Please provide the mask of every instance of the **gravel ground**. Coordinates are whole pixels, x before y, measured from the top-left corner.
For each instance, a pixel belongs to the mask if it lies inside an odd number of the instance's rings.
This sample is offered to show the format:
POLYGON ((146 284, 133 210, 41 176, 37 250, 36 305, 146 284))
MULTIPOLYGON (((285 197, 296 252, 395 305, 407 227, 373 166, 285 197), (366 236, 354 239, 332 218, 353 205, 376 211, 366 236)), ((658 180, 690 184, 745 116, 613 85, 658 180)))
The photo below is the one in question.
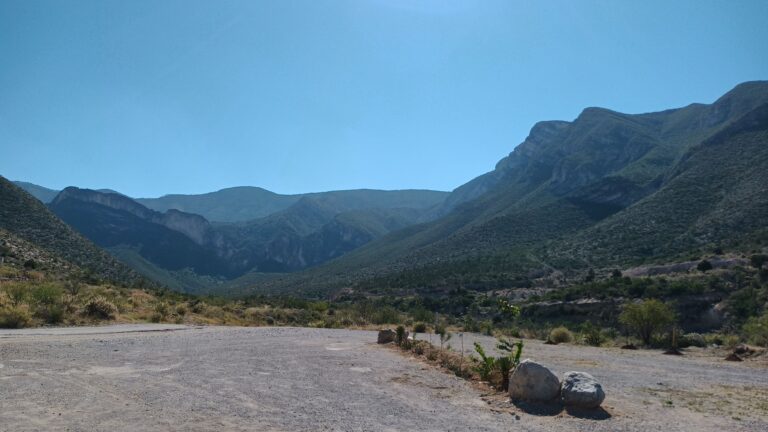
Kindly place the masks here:
MULTIPOLYGON (((483 395, 482 389, 391 349, 374 344, 375 332, 294 328, 271 328, 116 326, 93 329, 56 329, 31 332, 0 331, 0 431, 222 431, 317 430, 370 431, 627 430, 768 430, 765 412, 768 408, 749 405, 768 403, 768 372, 752 365, 722 363, 703 356, 678 358, 651 353, 568 346, 549 346, 528 342, 524 356, 540 360, 559 373, 574 369, 588 371, 602 381, 607 392, 605 415, 582 419, 565 412, 530 413, 512 405, 501 395, 483 395), (748 405, 745 413, 723 403, 724 397, 748 405)), ((476 337, 482 343, 492 347, 492 338, 476 337)), ((474 337, 468 335, 464 339, 467 350, 474 337)))

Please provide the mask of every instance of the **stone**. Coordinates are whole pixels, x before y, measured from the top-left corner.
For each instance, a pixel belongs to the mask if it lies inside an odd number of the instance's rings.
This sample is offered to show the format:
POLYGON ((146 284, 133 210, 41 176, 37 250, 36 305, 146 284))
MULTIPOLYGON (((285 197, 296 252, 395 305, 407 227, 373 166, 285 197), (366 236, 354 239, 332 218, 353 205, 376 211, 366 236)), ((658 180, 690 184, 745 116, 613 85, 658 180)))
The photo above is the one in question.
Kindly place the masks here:
POLYGON ((385 344, 390 343, 395 341, 396 337, 396 332, 391 329, 385 329, 379 331, 377 341, 378 344, 385 344))
POLYGON ((605 398, 605 394, 600 383, 591 375, 587 373, 571 371, 564 374, 561 391, 562 401, 564 405, 582 408, 598 408, 605 398))
POLYGON ((518 365, 510 375, 509 388, 510 397, 514 400, 519 400, 535 402, 544 402, 551 401, 557 398, 560 393, 560 383, 556 375, 544 366, 529 359, 525 359, 518 365))

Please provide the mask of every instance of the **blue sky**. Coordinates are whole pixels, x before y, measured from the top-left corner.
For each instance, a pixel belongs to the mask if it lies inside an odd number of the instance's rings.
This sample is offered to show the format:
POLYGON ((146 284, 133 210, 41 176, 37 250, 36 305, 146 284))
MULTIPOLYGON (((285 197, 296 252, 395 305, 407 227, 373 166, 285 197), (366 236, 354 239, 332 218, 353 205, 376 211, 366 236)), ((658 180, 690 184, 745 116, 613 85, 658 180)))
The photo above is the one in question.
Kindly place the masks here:
POLYGON ((584 107, 596 105, 632 114, 712 101, 741 81, 768 78, 768 1, 465 1, 365 0, 245 1, 56 1, 0 0, 0 175, 56 188, 72 185, 115 189, 133 196, 205 192, 236 185, 254 185, 285 193, 356 188, 428 188, 449 190, 486 171, 522 141, 536 120, 573 120, 584 107))

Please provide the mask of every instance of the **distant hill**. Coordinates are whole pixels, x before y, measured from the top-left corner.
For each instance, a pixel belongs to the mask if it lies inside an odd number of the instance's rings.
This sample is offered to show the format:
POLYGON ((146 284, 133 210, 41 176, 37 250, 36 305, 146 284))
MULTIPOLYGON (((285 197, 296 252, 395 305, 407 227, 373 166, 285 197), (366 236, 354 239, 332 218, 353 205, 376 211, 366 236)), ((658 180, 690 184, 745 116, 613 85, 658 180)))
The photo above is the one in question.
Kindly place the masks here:
POLYGON ((78 268, 92 272, 100 278, 117 283, 133 284, 142 282, 143 278, 83 237, 53 214, 37 199, 3 177, 0 177, 0 230, 4 231, 4 241, 19 249, 19 254, 32 254, 29 256, 40 256, 39 260, 63 271, 69 271, 67 262, 75 266, 71 269, 78 268))
POLYGON ((536 123, 527 139, 497 165, 495 169, 456 189, 433 213, 437 220, 390 233, 332 262, 303 272, 255 282, 250 291, 284 292, 297 289, 306 293, 339 289, 362 290, 400 289, 447 290, 456 288, 487 289, 530 285, 531 281, 556 272, 573 273, 591 267, 618 266, 665 259, 677 254, 694 253, 719 245, 738 246, 738 241, 765 226, 768 173, 765 106, 768 101, 768 82, 750 82, 738 86, 712 104, 695 104, 682 108, 647 114, 630 115, 599 108, 587 108, 573 122, 551 121, 536 123))
POLYGON ((81 233, 146 276, 173 288, 202 292, 206 286, 214 287, 224 280, 238 277, 251 272, 290 272, 310 267, 340 256, 392 231, 414 224, 432 207, 432 192, 412 191, 345 191, 305 195, 286 208, 262 218, 246 222, 210 224, 203 216, 172 209, 162 213, 148 208, 136 201, 123 195, 70 187, 63 190, 48 206, 53 212, 81 233))
POLYGON ((210 221, 219 222, 240 222, 259 219, 289 208, 305 197, 312 198, 331 206, 338 212, 374 208, 416 208, 423 209, 439 205, 449 193, 440 191, 422 190, 384 191, 367 189, 288 195, 282 195, 257 187, 235 187, 198 195, 168 195, 158 198, 140 198, 135 200, 151 209, 162 212, 172 209, 201 215, 210 221))

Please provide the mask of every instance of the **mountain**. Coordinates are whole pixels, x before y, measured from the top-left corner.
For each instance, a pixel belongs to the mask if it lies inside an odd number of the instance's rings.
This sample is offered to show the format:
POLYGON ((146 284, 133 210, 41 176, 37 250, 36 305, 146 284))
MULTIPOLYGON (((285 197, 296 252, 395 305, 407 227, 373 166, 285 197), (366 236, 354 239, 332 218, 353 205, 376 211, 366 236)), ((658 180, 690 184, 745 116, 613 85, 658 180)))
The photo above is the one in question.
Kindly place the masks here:
POLYGON ((27 182, 19 181, 13 181, 14 184, 22 189, 42 202, 46 204, 52 201, 59 192, 59 191, 51 189, 31 183, 27 182))
POLYGON ((487 173, 454 190, 433 212, 439 219, 390 233, 332 262, 300 273, 261 281, 251 286, 252 291, 300 290, 306 293, 346 288, 356 290, 407 289, 446 290, 456 288, 486 289, 530 285, 532 280, 556 273, 571 273, 588 267, 621 266, 693 252, 718 244, 730 244, 760 228, 768 218, 765 204, 768 167, 764 156, 768 123, 762 114, 768 99, 768 82, 750 82, 738 86, 712 104, 693 104, 686 107, 653 113, 631 115, 600 108, 587 108, 573 121, 547 121, 536 124, 525 141, 487 173))
POLYGON ((305 195, 286 208, 259 219, 244 222, 212 224, 202 216, 173 209, 162 212, 155 211, 124 195, 70 187, 63 190, 48 206, 53 212, 81 233, 146 276, 173 288, 201 292, 222 282, 252 272, 291 272, 317 265, 353 250, 389 232, 416 223, 433 206, 432 193, 421 191, 344 191, 305 195))
POLYGON ((115 283, 128 284, 144 283, 143 278, 83 237, 53 214, 37 199, 3 177, 0 177, 0 228, 3 232, 4 242, 29 255, 29 259, 42 262, 67 271, 73 271, 78 268, 89 271, 101 278, 115 283))
POLYGON ((420 190, 387 191, 366 189, 289 195, 278 194, 258 187, 235 187, 198 195, 168 195, 158 198, 140 198, 136 201, 151 209, 162 212, 171 209, 198 214, 213 222, 242 222, 262 218, 287 209, 305 197, 316 199, 334 207, 338 212, 371 208, 426 208, 439 205, 449 193, 438 191, 420 190))

